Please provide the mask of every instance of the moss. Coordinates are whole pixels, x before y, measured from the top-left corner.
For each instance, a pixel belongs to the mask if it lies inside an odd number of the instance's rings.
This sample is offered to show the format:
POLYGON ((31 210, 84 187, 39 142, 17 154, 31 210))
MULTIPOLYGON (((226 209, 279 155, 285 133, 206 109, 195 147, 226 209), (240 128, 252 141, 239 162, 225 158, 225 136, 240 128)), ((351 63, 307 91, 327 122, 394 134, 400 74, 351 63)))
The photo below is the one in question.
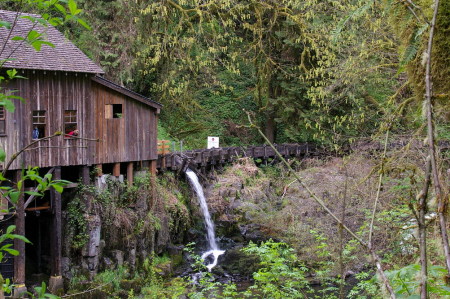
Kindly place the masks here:
MULTIPOLYGON (((422 57, 427 48, 428 38, 429 38, 428 29, 416 39, 416 35, 420 32, 424 25, 419 23, 411 14, 407 8, 402 6, 398 6, 391 12, 391 22, 400 39, 401 46, 399 48, 404 57, 409 55, 414 58, 410 61, 405 61, 407 74, 418 104, 423 100, 425 92, 425 69, 422 62, 422 57), (415 54, 408 53, 412 51, 415 54)), ((432 75, 434 92, 436 103, 436 111, 441 120, 450 121, 450 85, 447 80, 450 76, 450 40, 448 37, 450 33, 450 1, 440 1, 440 3, 434 37, 432 53, 432 75)), ((422 8, 424 13, 428 20, 431 20, 433 12, 432 0, 420 0, 415 3, 422 8)))

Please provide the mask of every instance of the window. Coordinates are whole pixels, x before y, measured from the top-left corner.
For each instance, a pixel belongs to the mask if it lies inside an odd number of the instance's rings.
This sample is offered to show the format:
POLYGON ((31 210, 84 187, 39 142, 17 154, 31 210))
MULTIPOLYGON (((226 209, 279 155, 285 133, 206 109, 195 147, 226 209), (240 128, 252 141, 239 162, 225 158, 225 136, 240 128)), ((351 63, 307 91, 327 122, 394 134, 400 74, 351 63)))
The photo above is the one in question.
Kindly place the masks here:
POLYGON ((6 135, 6 112, 4 106, 0 106, 0 136, 5 135, 6 135))
POLYGON ((122 104, 108 104, 106 105, 105 106, 105 118, 109 119, 114 118, 122 118, 123 116, 122 108, 122 104))
POLYGON ((76 136, 78 135, 77 118, 77 110, 65 110, 64 113, 64 129, 65 137, 69 139, 72 135, 76 136))
POLYGON ((33 125, 33 129, 32 138, 34 139, 38 139, 42 138, 46 136, 46 111, 42 110, 35 110, 37 111, 33 111, 33 117, 32 121, 33 125))

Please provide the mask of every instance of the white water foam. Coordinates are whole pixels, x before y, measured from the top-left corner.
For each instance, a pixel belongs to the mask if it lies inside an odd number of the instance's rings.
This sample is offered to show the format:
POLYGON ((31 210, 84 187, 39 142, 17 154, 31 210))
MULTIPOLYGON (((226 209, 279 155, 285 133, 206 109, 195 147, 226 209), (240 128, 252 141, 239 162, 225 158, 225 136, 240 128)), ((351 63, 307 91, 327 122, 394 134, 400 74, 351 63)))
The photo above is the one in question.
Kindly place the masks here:
POLYGON ((207 234, 207 238, 208 244, 210 249, 202 254, 202 260, 212 255, 214 261, 206 266, 210 272, 212 268, 216 266, 218 261, 218 257, 224 253, 224 250, 220 250, 216 242, 215 237, 214 225, 211 218, 206 201, 203 191, 203 189, 199 182, 197 175, 191 170, 187 168, 186 174, 191 183, 194 190, 197 195, 204 218, 207 234))

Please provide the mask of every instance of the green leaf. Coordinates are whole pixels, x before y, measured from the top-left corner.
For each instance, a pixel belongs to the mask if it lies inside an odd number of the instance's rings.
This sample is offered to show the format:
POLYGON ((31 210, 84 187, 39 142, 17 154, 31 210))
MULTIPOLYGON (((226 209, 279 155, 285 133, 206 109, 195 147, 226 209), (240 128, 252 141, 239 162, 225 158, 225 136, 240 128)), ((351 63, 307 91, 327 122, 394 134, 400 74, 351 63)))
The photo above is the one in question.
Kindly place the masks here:
POLYGON ((83 19, 77 18, 77 22, 87 29, 90 30, 91 30, 91 28, 83 19))
POLYGON ((63 23, 62 19, 60 18, 55 17, 48 20, 48 21, 51 25, 56 26, 62 25, 63 23))
POLYGON ((0 20, 0 27, 4 27, 8 29, 12 28, 11 27, 11 23, 9 22, 0 20))
POLYGON ((82 10, 77 8, 77 5, 75 1, 73 0, 69 0, 68 5, 70 13, 70 14, 74 16, 79 14, 82 10))
POLYGON ((17 73, 17 70, 15 69, 9 69, 11 70, 7 70, 7 74, 9 78, 10 79, 16 78, 15 77, 17 73))
POLYGON ((36 51, 40 51, 42 46, 43 45, 47 45, 53 48, 55 47, 52 43, 45 41, 40 40, 36 40, 32 42, 31 41, 31 45, 35 48, 36 51))
POLYGON ((22 241, 26 243, 31 243, 26 237, 21 235, 15 234, 11 234, 10 237, 10 239, 17 239, 22 241))
POLYGON ((23 193, 34 196, 38 196, 40 197, 44 195, 38 192, 31 191, 27 191, 23 193))
POLYGON ((57 184, 52 184, 52 186, 55 190, 56 192, 61 193, 63 192, 63 187, 61 185, 57 184))
POLYGON ((16 226, 14 225, 10 225, 9 227, 8 225, 7 232, 5 233, 10 234, 16 229, 16 226))
POLYGON ((20 192, 18 191, 12 191, 14 192, 9 192, 8 195, 12 203, 16 204, 18 201, 20 194, 20 192))
POLYGON ((44 26, 47 26, 47 21, 44 19, 39 17, 27 16, 22 16, 21 18, 30 20, 32 23, 36 23, 36 22, 44 26))
POLYGON ((14 256, 18 256, 19 255, 19 251, 14 249, 8 248, 3 248, 0 250, 7 252, 12 255, 14 256))
POLYGON ((2 149, 4 148, 0 148, 0 162, 4 162, 6 158, 6 152, 2 149))
POLYGON ((3 106, 4 104, 5 109, 9 112, 13 113, 15 111, 15 107, 14 103, 10 100, 8 99, 4 99, 3 106))
POLYGON ((55 4, 55 8, 65 15, 67 14, 67 12, 65 8, 60 4, 55 4))

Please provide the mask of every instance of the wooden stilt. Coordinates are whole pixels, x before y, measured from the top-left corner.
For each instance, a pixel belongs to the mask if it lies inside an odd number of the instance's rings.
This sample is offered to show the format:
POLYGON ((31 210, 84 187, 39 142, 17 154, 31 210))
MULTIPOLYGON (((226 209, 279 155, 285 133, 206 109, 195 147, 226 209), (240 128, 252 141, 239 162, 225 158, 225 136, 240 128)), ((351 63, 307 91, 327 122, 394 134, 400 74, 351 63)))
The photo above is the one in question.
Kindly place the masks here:
MULTIPOLYGON (((18 239, 14 239, 14 248, 19 251, 19 255, 15 256, 14 261, 14 283, 20 287, 24 287, 25 281, 25 243, 18 239)), ((14 233, 25 237, 25 213, 24 204, 23 187, 22 183, 22 188, 18 201, 16 207, 16 216, 15 221, 16 229, 14 233)), ((22 177, 21 174, 21 170, 16 170, 14 176, 14 180, 16 183, 20 181, 22 177)))
MULTIPOLYGON (((62 257, 62 210, 62 198, 61 194, 52 189, 50 193, 51 200, 53 204, 53 226, 52 228, 53 232, 51 240, 52 244, 52 269, 51 276, 62 276, 62 269, 61 265, 62 257)), ((53 179, 57 180, 61 179, 61 167, 55 167, 54 175, 53 179)))
POLYGON ((113 167, 113 176, 117 177, 120 176, 120 163, 115 163, 113 167))
POLYGON ((151 160, 150 163, 150 171, 151 175, 155 176, 157 171, 157 161, 155 160, 151 160))
POLYGON ((129 185, 132 185, 134 180, 133 176, 133 172, 134 164, 133 162, 129 162, 127 165, 127 180, 129 185))
POLYGON ((149 172, 150 170, 150 180, 151 194, 151 198, 149 203, 149 207, 152 208, 153 208, 154 204, 156 201, 157 194, 156 189, 156 160, 151 160, 150 163, 149 172))
POLYGON ((90 175, 89 166, 85 165, 83 165, 82 167, 81 165, 79 176, 81 179, 81 183, 82 181, 83 185, 90 185, 90 175))

